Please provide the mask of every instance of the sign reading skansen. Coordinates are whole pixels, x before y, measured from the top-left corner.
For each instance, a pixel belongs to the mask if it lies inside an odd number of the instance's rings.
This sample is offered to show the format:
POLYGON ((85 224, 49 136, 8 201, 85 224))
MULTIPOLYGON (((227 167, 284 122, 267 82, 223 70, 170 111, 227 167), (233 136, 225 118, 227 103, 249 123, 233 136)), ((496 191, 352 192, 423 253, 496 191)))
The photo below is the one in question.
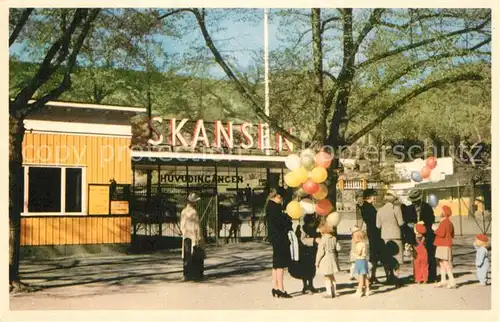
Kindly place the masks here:
MULTIPOLYGON (((213 149, 217 150, 226 149, 237 149, 241 151, 250 153, 253 150, 267 151, 274 150, 279 153, 282 152, 291 152, 294 148, 293 143, 278 133, 271 135, 267 125, 262 123, 254 124, 247 122, 240 124, 236 124, 233 122, 222 123, 221 121, 207 122, 203 120, 190 121, 186 118, 180 120, 175 118, 165 119, 160 116, 155 116, 148 120, 147 116, 141 115, 132 124, 133 139, 131 144, 136 145, 140 145, 153 147, 169 146, 174 150, 186 150, 213 149)), ((292 134, 292 128, 288 130, 292 134)))

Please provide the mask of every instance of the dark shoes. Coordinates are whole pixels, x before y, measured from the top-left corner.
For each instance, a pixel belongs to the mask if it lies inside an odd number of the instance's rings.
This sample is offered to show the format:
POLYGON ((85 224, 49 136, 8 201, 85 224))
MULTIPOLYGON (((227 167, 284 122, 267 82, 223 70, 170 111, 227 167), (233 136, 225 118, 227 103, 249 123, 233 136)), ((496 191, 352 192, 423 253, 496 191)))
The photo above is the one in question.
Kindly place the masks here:
POLYGON ((302 294, 304 294, 308 293, 309 290, 312 294, 316 293, 319 293, 319 291, 315 288, 312 286, 304 286, 302 290, 302 294))
POLYGON ((276 289, 272 289, 272 295, 273 297, 284 298, 291 298, 293 297, 286 292, 286 291, 284 292, 280 290, 276 289))

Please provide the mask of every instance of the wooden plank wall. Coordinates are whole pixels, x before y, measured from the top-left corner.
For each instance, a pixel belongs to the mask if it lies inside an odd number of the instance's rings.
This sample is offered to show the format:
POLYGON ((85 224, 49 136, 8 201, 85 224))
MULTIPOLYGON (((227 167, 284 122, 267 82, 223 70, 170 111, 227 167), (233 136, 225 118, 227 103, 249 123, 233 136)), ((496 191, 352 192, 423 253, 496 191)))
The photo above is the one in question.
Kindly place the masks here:
MULTIPOLYGON (((114 178, 119 184, 132 184, 130 148, 130 138, 122 137, 91 136, 48 133, 26 133, 23 142, 23 155, 25 164, 83 166, 86 170, 86 179, 84 193, 88 193, 88 184, 108 184, 110 179, 114 178)), ((131 218, 124 216, 63 216, 59 217, 55 216, 24 216, 21 221, 21 246, 52 245, 99 244, 122 243, 130 243, 131 235, 131 218)))
POLYGON ((132 180, 131 169, 130 142, 130 138, 120 137, 92 136, 46 133, 26 133, 23 142, 23 146, 24 164, 30 164, 65 165, 86 166, 86 170, 87 184, 91 183, 100 184, 107 184, 113 177, 118 183, 125 184, 130 184, 132 180))
POLYGON ((98 217, 94 216, 62 217, 50 216, 52 217, 23 217, 21 221, 21 246, 63 245, 92 244, 106 244, 131 243, 131 218, 126 216, 114 216, 98 217))

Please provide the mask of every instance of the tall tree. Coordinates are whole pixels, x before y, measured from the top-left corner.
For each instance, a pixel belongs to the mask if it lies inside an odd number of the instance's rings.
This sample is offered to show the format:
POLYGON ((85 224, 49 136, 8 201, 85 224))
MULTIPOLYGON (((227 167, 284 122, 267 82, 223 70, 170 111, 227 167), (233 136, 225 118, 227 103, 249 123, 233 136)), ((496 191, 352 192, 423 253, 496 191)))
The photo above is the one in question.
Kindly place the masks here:
POLYGON ((11 288, 23 289, 23 285, 20 281, 19 268, 20 233, 21 211, 23 204, 22 144, 25 131, 23 122, 30 113, 43 108, 48 101, 55 99, 71 86, 71 76, 77 61, 77 57, 89 32, 92 25, 100 13, 100 9, 29 9, 11 9, 9 23, 10 30, 9 47, 18 41, 27 42, 33 34, 42 35, 36 32, 39 26, 49 20, 53 22, 52 31, 44 34, 44 49, 47 49, 33 77, 22 86, 16 96, 9 103, 9 224, 10 228, 9 243, 9 280, 11 288))
MULTIPOLYGON (((302 78, 295 83, 307 88, 306 82, 312 81, 314 95, 309 95, 307 104, 299 105, 294 102, 305 101, 299 96, 302 92, 289 85, 289 90, 277 91, 283 98, 274 100, 291 102, 291 110, 300 113, 300 109, 313 111, 302 122, 315 124, 310 139, 318 145, 328 145, 334 148, 352 145, 409 103, 425 93, 449 84, 482 80, 485 65, 490 67, 491 13, 488 9, 326 9, 313 8, 278 10, 276 16, 280 19, 281 32, 288 41, 283 44, 284 55, 274 55, 288 59, 296 55, 307 65, 297 66, 293 60, 276 66, 292 66, 281 73, 288 78, 302 78), (366 111, 376 111, 370 120, 366 111)), ((164 20, 185 13, 194 15, 203 37, 215 60, 247 101, 258 117, 267 122, 276 130, 286 133, 283 123, 265 115, 261 100, 250 92, 234 70, 227 62, 214 42, 208 26, 212 13, 207 9, 183 8, 163 11, 158 14, 158 18, 164 20)), ((336 173, 331 172, 331 199, 335 198, 336 173)), ((289 135, 291 141, 302 142, 297 136, 289 135)), ((281 117, 290 118, 289 113, 281 113, 281 117)))

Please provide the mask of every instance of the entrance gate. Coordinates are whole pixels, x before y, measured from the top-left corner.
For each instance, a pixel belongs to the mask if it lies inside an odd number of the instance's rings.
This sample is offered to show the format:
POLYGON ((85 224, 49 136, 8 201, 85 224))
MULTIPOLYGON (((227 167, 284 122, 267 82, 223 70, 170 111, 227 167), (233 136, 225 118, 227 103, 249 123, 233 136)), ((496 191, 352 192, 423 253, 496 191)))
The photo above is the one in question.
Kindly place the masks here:
POLYGON ((132 240, 134 243, 149 249, 153 249, 166 246, 174 246, 178 243, 171 237, 181 237, 180 224, 179 220, 181 211, 186 205, 187 196, 192 192, 196 192, 200 196, 200 200, 196 205, 197 211, 200 217, 203 238, 208 242, 214 242, 217 238, 216 230, 217 228, 217 195, 214 188, 206 187, 192 187, 188 188, 171 185, 164 185, 162 186, 153 186, 148 190, 147 186, 137 186, 133 187, 132 206, 133 236, 132 240))

